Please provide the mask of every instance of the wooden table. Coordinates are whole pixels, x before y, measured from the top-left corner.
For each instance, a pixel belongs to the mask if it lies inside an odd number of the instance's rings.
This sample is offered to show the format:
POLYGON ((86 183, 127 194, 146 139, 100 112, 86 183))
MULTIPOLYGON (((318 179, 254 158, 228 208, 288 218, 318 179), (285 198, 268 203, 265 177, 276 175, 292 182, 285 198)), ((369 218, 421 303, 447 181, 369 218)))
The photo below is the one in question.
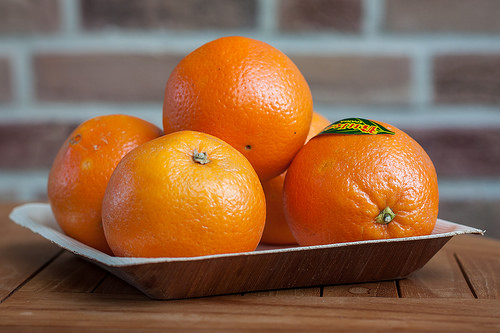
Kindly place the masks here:
POLYGON ((322 331, 326 330, 379 331, 427 331, 431 332, 454 331, 500 332, 500 241, 476 235, 456 236, 421 269, 405 279, 379 282, 271 291, 180 300, 161 301, 149 299, 132 287, 98 267, 67 252, 28 230, 14 224, 7 217, 15 204, 0 204, 0 332, 91 332, 106 331, 129 332, 177 330, 188 331, 198 330, 221 331, 322 331))

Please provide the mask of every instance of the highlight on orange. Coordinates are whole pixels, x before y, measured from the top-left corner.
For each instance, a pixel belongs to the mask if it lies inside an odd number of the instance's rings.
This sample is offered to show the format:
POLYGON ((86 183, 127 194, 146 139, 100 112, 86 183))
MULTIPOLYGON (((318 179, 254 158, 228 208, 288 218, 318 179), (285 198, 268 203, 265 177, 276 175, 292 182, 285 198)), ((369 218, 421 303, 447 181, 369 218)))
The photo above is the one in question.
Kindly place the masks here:
POLYGON ((100 116, 88 120, 82 123, 70 134, 61 147, 53 163, 49 173, 47 189, 49 202, 56 220, 63 231, 71 237, 87 245, 106 253, 112 254, 104 235, 101 219, 101 209, 103 196, 109 179, 116 166, 125 155, 137 146, 156 138, 163 134, 162 130, 153 124, 133 116, 117 114, 100 116))
POLYGON ((246 252, 255 250, 261 237, 264 226, 266 210, 264 193, 259 179, 252 166, 244 156, 231 146, 218 138, 208 134, 192 131, 179 131, 161 137, 144 144, 127 154, 117 166, 110 180, 104 197, 102 211, 104 232, 109 245, 115 255, 135 257, 187 257, 238 252, 246 252))
POLYGON ((233 146, 249 160, 263 182, 282 173, 305 142, 310 126, 313 109, 313 100, 308 84, 299 69, 285 54, 268 44, 251 38, 233 36, 216 39, 201 46, 182 59, 170 75, 166 84, 163 108, 163 128, 166 134, 181 130, 192 130, 207 133, 220 138, 233 146))

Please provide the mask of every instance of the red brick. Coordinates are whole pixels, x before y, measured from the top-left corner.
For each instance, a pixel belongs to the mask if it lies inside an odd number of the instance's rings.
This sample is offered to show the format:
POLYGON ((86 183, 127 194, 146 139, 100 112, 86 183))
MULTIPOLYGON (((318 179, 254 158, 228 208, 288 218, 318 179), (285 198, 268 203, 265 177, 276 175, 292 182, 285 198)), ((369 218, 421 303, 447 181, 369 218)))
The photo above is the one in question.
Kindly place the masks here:
POLYGON ((279 26, 282 30, 297 31, 333 30, 343 32, 359 32, 361 27, 362 13, 362 6, 360 0, 310 0, 306 1, 298 0, 286 0, 280 1, 279 14, 279 26))
POLYGON ((80 2, 83 26, 88 29, 100 29, 108 27, 113 27, 144 29, 162 28, 167 29, 188 29, 211 28, 219 29, 242 28, 255 28, 257 7, 256 0, 214 0, 210 1, 198 0, 129 0, 125 2, 118 0, 85 0, 80 2))
POLYGON ((457 200, 443 199, 440 200, 439 217, 443 219, 481 229, 486 231, 485 236, 492 238, 500 239, 500 200, 496 199, 492 200, 479 200, 474 198, 457 200))
POLYGON ((41 101, 95 101, 118 102, 162 102, 166 82, 171 71, 181 59, 182 55, 89 54, 38 54, 34 60, 36 98, 41 101))
POLYGON ((25 33, 48 33, 56 31, 60 28, 61 21, 59 4, 59 0, 25 0, 21 1, 17 0, 2 0, 0 3, 0 34, 25 33))
POLYGON ((481 55, 475 54, 459 55, 447 54, 438 56, 434 59, 434 73, 435 101, 438 103, 444 103, 491 104, 500 104, 500 54, 495 54, 481 55))
POLYGON ((385 26, 387 30, 397 32, 447 32, 494 33, 500 31, 500 21, 497 16, 500 12, 500 1, 496 0, 417 0, 386 0, 386 11, 385 15, 386 19, 385 26))
POLYGON ((8 59, 0 58, 0 103, 6 102, 10 102, 12 99, 12 81, 11 70, 10 65, 8 59))
POLYGON ((40 123, 26 123, 0 124, 0 157, 0 169, 7 169, 26 170, 33 169, 46 168, 50 167, 59 149, 67 137, 78 124, 66 123, 44 122, 40 123))
POLYGON ((408 58, 396 56, 362 56, 353 54, 342 56, 310 56, 304 55, 290 56, 306 78, 312 91, 315 103, 352 104, 381 105, 400 105, 409 103, 410 89, 410 62, 408 58))
POLYGON ((476 128, 435 128, 431 129, 415 128, 409 128, 404 130, 412 137, 425 149, 435 165, 438 177, 453 177, 457 178, 478 177, 500 177, 500 127, 476 128))

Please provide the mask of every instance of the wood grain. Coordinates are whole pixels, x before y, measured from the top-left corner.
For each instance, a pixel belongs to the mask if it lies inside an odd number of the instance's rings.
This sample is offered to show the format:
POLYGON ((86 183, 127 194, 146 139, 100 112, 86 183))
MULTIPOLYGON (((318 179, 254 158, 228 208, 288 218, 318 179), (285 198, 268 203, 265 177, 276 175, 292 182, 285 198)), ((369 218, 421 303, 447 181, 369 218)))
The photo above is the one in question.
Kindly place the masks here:
POLYGON ((493 298, 498 299, 500 292, 500 247, 498 241, 487 237, 482 237, 474 235, 460 236, 455 238, 446 245, 444 249, 448 251, 453 252, 465 278, 474 294, 477 298, 493 298))
POLYGON ((477 298, 485 298, 496 299, 500 298, 500 256, 476 256, 466 253, 457 253, 456 257, 462 268, 464 274, 474 293, 477 298))
POLYGON ((124 281, 113 275, 108 273, 104 278, 94 290, 93 292, 96 293, 121 294, 128 294, 143 295, 140 291, 124 281))
POLYGON ((439 252, 420 270, 412 274, 407 278, 399 281, 399 285, 401 297, 421 298, 426 297, 465 298, 474 298, 473 294, 468 285, 456 260, 453 252, 445 248, 439 252))
POLYGON ((24 291, 29 291, 34 293, 47 291, 64 292, 92 292, 103 279, 107 273, 95 265, 80 258, 68 252, 64 252, 52 262, 42 271, 25 284, 21 289, 24 291))
POLYGON ((285 296, 310 296, 315 297, 313 296, 319 297, 321 294, 321 287, 311 287, 309 288, 303 288, 283 289, 275 290, 261 291, 246 293, 244 293, 244 296, 274 296, 278 297, 285 296))
MULTIPOLYGON (((500 332, 500 300, 498 296, 500 287, 500 242, 486 238, 468 235, 455 237, 423 267, 405 279, 352 284, 326 285, 309 288, 282 289, 229 295, 165 301, 152 300, 128 284, 95 265, 59 248, 8 220, 7 215, 14 206, 0 205, 0 291, 5 295, 0 305, 0 332, 129 332, 200 331, 274 332, 279 331, 295 332, 336 330, 341 331, 367 331, 394 332, 407 331, 430 332, 500 332)), ((191 283, 203 281, 203 269, 195 270, 191 283)), ((223 270, 216 272, 222 280, 227 278, 223 270)), ((285 278, 285 272, 276 272, 280 280, 285 278)), ((291 269, 286 274, 298 274, 291 269)))
POLYGON ((30 328, 54 327, 61 329, 86 328, 90 330, 98 328, 121 328, 132 331, 159 329, 190 330, 209 329, 213 331, 231 330, 236 331, 274 331, 278 330, 290 332, 319 330, 338 328, 345 330, 372 331, 398 331, 410 329, 414 331, 432 332, 456 331, 459 327, 461 332, 469 331, 494 332, 500 330, 500 322, 498 318, 498 300, 483 300, 479 302, 473 299, 454 301, 447 299, 433 299, 432 303, 425 299, 373 297, 360 299, 351 297, 281 297, 235 296, 212 297, 173 301, 153 301, 134 295, 119 296, 106 294, 68 293, 44 293, 36 294, 19 291, 5 302, 0 313, 0 327, 19 326, 30 328))
POLYGON ((11 204, 0 204, 0 226, 1 230, 0 243, 0 303, 13 291, 26 281, 45 265, 63 251, 60 248, 28 230, 21 227, 15 224, 8 219, 8 215, 15 206, 11 204))
POLYGON ((395 281, 382 281, 380 282, 376 282, 353 284, 341 285, 329 286, 325 286, 323 290, 323 297, 398 297, 398 293, 395 281))
POLYGON ((500 248, 498 240, 489 238, 484 236, 476 235, 460 235, 454 237, 445 245, 444 249, 452 251, 456 253, 469 253, 474 255, 483 256, 483 255, 490 256, 496 256, 500 255, 500 248))

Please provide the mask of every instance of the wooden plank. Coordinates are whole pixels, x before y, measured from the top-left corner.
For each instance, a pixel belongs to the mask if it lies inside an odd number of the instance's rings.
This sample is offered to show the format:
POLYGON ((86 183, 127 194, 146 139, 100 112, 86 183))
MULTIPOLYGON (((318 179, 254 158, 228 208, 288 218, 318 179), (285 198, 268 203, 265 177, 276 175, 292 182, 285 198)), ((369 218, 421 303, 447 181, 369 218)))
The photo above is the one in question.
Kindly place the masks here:
POLYGON ((122 280, 113 275, 108 273, 93 292, 98 293, 121 294, 143 294, 139 290, 122 280))
POLYGON ((449 250, 454 252, 455 256, 461 267, 466 278, 476 297, 481 298, 499 298, 500 288, 500 242, 494 239, 473 235, 455 237, 447 246, 449 250))
POLYGON ((368 297, 361 301, 355 297, 290 297, 226 296, 174 301, 153 301, 137 295, 122 295, 56 292, 35 294, 31 292, 20 291, 6 301, 0 313, 0 328, 11 329, 16 326, 28 329, 38 328, 47 332, 82 329, 119 330, 126 332, 166 329, 189 331, 202 329, 216 331, 228 330, 239 331, 257 331, 261 332, 281 330, 288 332, 330 330, 385 331, 396 331, 409 330, 427 332, 457 331, 462 332, 496 332, 500 331, 499 300, 453 299, 433 299, 431 303, 426 299, 414 299, 379 297, 368 297))
POLYGON ((500 256, 500 241, 483 236, 477 235, 460 235, 452 238, 445 246, 446 250, 452 251, 456 253, 467 253, 471 255, 480 256, 486 255, 489 256, 500 256))
POLYGON ((0 228, 1 232, 0 243, 0 303, 7 297, 17 288, 61 252, 60 248, 39 236, 24 228, 17 225, 7 217, 16 204, 5 204, 0 204, 0 228))
POLYGON ((246 293, 245 292, 244 296, 272 296, 270 297, 277 296, 277 297, 284 296, 306 296, 315 297, 313 296, 319 297, 321 294, 321 287, 312 287, 310 288, 304 288, 284 289, 276 290, 262 291, 246 293))
POLYGON ((448 250, 446 247, 437 253, 422 269, 412 274, 407 278, 399 281, 400 297, 422 298, 438 297, 445 298, 475 298, 465 279, 455 258, 453 251, 448 250))
POLYGON ((419 271, 413 274, 408 278, 399 282, 402 297, 442 297, 465 298, 499 298, 500 282, 500 242, 477 235, 456 236, 419 271))
POLYGON ((366 283, 352 284, 329 286, 325 286, 323 289, 323 297, 398 297, 398 293, 395 281, 382 281, 380 282, 374 282, 366 283))
POLYGON ((500 256, 490 254, 481 256, 465 253, 467 252, 461 252, 456 254, 456 257, 468 282, 477 298, 485 298, 496 299, 500 298, 500 256))
POLYGON ((52 292, 56 291, 63 292, 92 292, 96 287, 100 283, 107 273, 102 269, 97 266, 78 257, 69 252, 64 252, 23 286, 21 290, 33 292, 52 292))

